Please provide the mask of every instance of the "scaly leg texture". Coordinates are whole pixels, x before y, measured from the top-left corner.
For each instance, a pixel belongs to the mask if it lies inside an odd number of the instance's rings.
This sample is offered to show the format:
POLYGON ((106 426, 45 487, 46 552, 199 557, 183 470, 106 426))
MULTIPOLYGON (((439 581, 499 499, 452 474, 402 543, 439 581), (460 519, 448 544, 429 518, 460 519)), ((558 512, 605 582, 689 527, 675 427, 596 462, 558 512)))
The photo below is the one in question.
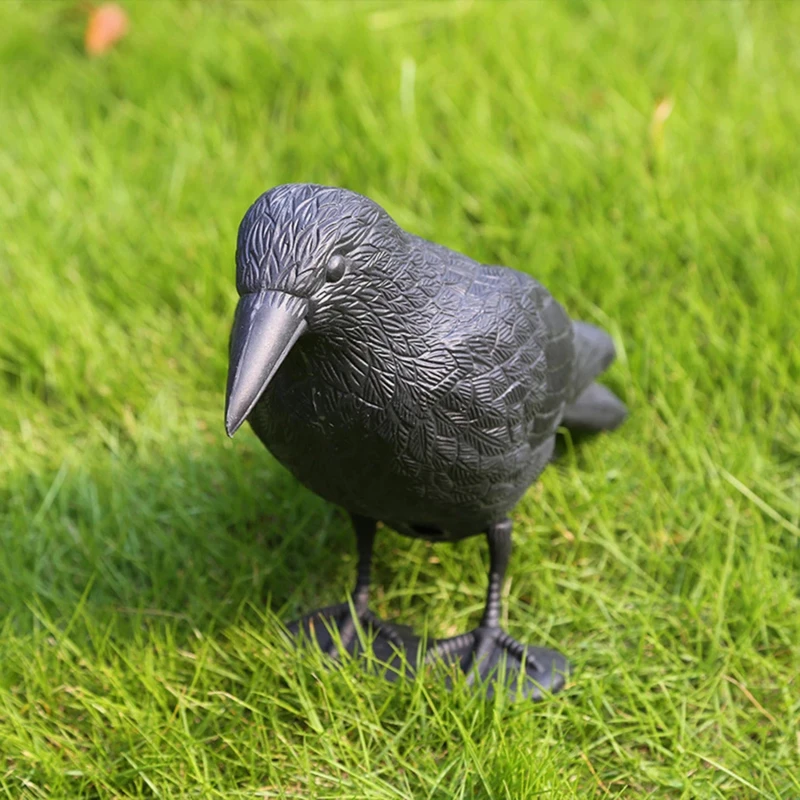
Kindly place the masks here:
MULTIPOLYGON (((429 642, 421 663, 432 664, 439 658, 448 664, 457 664, 467 675, 470 683, 481 687, 489 697, 498 691, 531 699, 541 699, 545 692, 555 693, 563 688, 570 667, 563 655, 551 649, 522 645, 500 627, 501 597, 502 586, 511 551, 511 521, 505 520, 487 530, 490 555, 489 583, 485 609, 480 625, 474 630, 456 637, 429 642)), ((403 674, 414 674, 420 654, 420 639, 408 628, 386 622, 370 611, 368 605, 372 552, 376 529, 375 520, 353 516, 359 555, 357 578, 350 602, 319 609, 290 624, 289 631, 301 640, 315 643, 333 658, 338 658, 342 649, 353 657, 362 654, 368 641, 377 661, 387 667, 385 676, 393 681, 403 674)))
POLYGON ((511 537, 512 523, 507 519, 490 527, 487 531, 490 555, 489 582, 485 609, 480 625, 474 630, 456 637, 435 642, 428 651, 427 661, 439 657, 447 663, 457 663, 468 676, 469 682, 484 685, 488 697, 501 690, 513 697, 520 696, 536 700, 541 699, 545 692, 556 693, 564 687, 569 670, 569 664, 563 655, 551 649, 521 644, 500 627, 501 597, 502 586, 511 552, 511 537))
POLYGON ((355 531, 359 556, 356 583, 349 602, 318 609, 291 623, 287 626, 290 633, 309 642, 314 642, 333 658, 338 658, 341 648, 353 657, 362 653, 367 642, 371 642, 373 654, 378 661, 388 666, 386 675, 391 681, 402 673, 403 653, 413 665, 419 645, 419 639, 407 628, 386 622, 372 612, 368 607, 373 546, 377 527, 375 520, 353 515, 352 520, 355 531))

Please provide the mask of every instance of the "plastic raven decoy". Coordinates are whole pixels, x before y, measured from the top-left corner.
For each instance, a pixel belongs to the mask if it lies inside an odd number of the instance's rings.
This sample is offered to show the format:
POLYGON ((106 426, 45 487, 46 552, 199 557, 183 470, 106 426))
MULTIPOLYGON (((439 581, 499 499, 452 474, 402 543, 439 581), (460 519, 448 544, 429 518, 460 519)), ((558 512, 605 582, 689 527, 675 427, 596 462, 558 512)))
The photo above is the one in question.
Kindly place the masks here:
POLYGON ((374 652, 389 664, 403 650, 413 659, 420 641, 405 628, 383 621, 367 608, 372 550, 378 520, 406 535, 447 542, 478 534, 487 535, 490 557, 489 586, 482 622, 473 632, 430 642, 424 658, 458 663, 471 677, 484 680, 491 694, 502 673, 509 693, 534 697, 563 687, 568 666, 561 653, 519 643, 500 627, 501 589, 511 550, 511 509, 552 458, 558 425, 592 431, 615 428, 624 419, 627 409, 613 393, 594 381, 614 360, 613 340, 600 329, 571 319, 543 286, 527 275, 502 266, 488 266, 402 230, 379 205, 353 191, 310 184, 288 184, 266 191, 248 210, 240 226, 236 254, 238 301, 232 332, 225 416, 229 436, 247 419, 264 445, 308 488, 350 512, 357 538, 359 562, 352 602, 316 611, 289 626, 335 656, 337 643, 352 653, 360 647, 356 622, 372 636, 374 652))

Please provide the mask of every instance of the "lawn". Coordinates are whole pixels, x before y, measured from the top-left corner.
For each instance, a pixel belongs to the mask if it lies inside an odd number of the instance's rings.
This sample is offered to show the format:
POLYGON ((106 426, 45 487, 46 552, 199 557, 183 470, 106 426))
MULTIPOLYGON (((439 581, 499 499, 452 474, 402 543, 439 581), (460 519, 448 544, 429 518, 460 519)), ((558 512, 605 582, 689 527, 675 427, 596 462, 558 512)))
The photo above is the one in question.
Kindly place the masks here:
MULTIPOLYGON (((83 54, 84 9, 80 4, 7 2, 0 5, 0 790, 7 798, 586 798, 800 798, 800 3, 354 3, 125 2, 131 33, 104 57, 83 54), (289 180, 348 186, 381 202, 403 227, 484 260, 526 270, 548 286, 573 315, 605 326, 620 352, 607 381, 632 409, 622 430, 566 447, 515 511, 516 548, 506 585, 509 629, 517 638, 561 649, 576 666, 566 691, 539 704, 486 701, 459 682, 451 694, 435 674, 392 685, 348 662, 337 671, 291 650, 280 624, 307 609, 344 599, 356 567, 346 515, 301 488, 245 429, 230 441, 222 429, 227 337, 236 300, 233 256, 239 219, 259 192, 289 180)), ((468 628, 479 618, 485 586, 485 544, 429 545, 386 532, 378 539, 374 609, 436 635, 468 628)))

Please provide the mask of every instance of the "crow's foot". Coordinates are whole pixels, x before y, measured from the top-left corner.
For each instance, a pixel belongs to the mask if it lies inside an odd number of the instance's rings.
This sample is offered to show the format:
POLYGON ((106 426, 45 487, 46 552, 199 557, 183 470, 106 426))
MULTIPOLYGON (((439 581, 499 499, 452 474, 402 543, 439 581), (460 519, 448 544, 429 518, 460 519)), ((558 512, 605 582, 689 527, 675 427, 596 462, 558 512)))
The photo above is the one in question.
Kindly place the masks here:
POLYGON ((352 607, 348 602, 316 610, 288 624, 287 628, 294 637, 316 645, 334 659, 338 659, 342 650, 354 657, 363 656, 369 644, 376 662, 387 668, 385 674, 389 680, 395 680, 403 674, 413 672, 419 649, 419 638, 412 633, 410 628, 389 623, 367 609, 353 617, 352 607))
MULTIPOLYGON (((522 645, 499 627, 481 627, 453 638, 429 641, 422 662, 431 666, 439 659, 447 665, 457 665, 466 675, 469 683, 492 697, 500 684, 512 699, 516 697, 539 700, 547 693, 555 693, 563 689, 570 669, 566 658, 554 649, 522 645)), ((287 629, 298 641, 314 644, 334 659, 338 659, 342 650, 352 657, 362 657, 370 643, 374 662, 391 682, 403 675, 411 677, 419 666, 420 640, 409 628, 387 622, 368 610, 354 617, 351 604, 344 603, 317 610, 289 624, 287 629)))
POLYGON ((457 664, 466 675, 469 683, 482 685, 488 697, 493 696, 499 688, 513 699, 519 697, 540 701, 545 693, 555 693, 563 689, 570 670, 569 663, 563 655, 554 650, 521 644, 501 628, 494 627, 481 627, 460 636, 436 641, 429 647, 426 659, 429 663, 439 657, 447 664, 457 664))

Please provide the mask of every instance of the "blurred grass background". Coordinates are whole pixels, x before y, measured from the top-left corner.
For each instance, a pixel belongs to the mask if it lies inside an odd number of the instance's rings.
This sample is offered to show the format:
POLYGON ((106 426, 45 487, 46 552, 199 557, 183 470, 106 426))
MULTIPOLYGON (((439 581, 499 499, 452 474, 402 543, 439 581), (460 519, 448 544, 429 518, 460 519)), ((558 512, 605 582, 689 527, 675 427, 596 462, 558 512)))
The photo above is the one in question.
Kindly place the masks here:
MULTIPOLYGON (((798 346, 800 187, 800 5, 796 3, 391 3, 125 2, 131 33, 103 58, 83 54, 84 8, 73 4, 5 1, 0 8, 0 788, 8 798, 350 797, 369 798, 800 797, 800 350, 798 346), (567 692, 540 705, 488 703, 460 686, 450 695, 434 676, 392 686, 349 665, 332 672, 318 659, 301 660, 282 639, 278 620, 345 596, 356 567, 347 520, 288 477, 247 430, 229 442, 222 425, 227 335, 235 302, 233 255, 238 221, 260 191, 289 180, 345 185, 378 200, 406 228, 486 261, 524 269, 543 281, 572 313, 611 330, 621 355, 608 380, 633 411, 624 429, 574 448, 532 488, 516 514, 517 545, 507 585, 511 634, 562 649, 577 667, 567 692)), ((387 533, 378 541, 375 610, 438 634, 476 623, 486 581, 483 542, 433 547, 387 533)))

